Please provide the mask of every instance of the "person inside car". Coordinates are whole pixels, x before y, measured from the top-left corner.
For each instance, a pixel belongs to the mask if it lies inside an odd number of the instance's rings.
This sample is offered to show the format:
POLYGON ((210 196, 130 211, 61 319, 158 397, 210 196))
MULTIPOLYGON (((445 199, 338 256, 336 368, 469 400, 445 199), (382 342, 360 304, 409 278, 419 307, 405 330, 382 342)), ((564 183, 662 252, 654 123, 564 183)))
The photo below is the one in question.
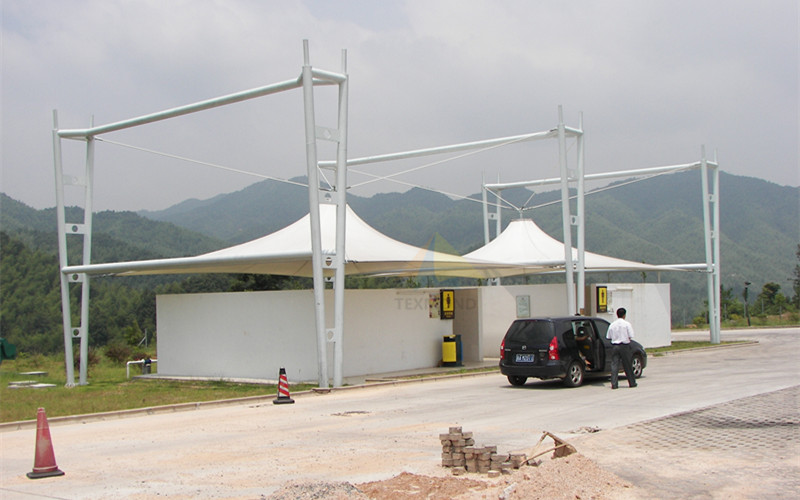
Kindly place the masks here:
POLYGON ((580 356, 584 361, 587 368, 592 368, 593 363, 591 359, 592 349, 592 340, 585 327, 581 326, 577 330, 575 338, 580 356))

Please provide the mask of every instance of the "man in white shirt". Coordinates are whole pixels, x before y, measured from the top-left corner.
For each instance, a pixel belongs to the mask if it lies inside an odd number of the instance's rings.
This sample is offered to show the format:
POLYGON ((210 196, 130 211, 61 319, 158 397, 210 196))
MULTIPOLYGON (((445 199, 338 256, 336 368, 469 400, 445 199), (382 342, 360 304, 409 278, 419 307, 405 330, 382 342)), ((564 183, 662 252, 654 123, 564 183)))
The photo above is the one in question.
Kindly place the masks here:
POLYGON ((611 360, 611 389, 618 389, 618 375, 621 362, 630 387, 636 387, 637 385, 633 372, 632 363, 632 354, 630 342, 634 336, 634 332, 630 323, 625 320, 626 314, 626 308, 619 308, 617 311, 617 318, 609 327, 606 336, 606 338, 611 340, 612 347, 611 360))

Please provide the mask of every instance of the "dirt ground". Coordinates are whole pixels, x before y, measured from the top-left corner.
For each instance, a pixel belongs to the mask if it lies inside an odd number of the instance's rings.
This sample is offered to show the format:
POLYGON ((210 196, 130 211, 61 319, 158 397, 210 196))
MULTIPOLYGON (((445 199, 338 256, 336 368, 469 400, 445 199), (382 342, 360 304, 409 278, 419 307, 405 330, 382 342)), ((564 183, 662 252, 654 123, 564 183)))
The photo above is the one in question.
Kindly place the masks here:
POLYGON ((563 458, 542 458, 538 466, 524 466, 510 474, 490 479, 486 474, 470 473, 459 476, 447 475, 447 468, 442 476, 427 476, 405 472, 386 480, 358 484, 310 482, 288 484, 267 498, 271 500, 316 499, 322 498, 335 500, 354 499, 395 500, 408 498, 436 500, 458 499, 462 500, 483 499, 517 500, 528 499, 633 499, 639 497, 633 485, 602 469, 589 459, 577 453, 563 458))

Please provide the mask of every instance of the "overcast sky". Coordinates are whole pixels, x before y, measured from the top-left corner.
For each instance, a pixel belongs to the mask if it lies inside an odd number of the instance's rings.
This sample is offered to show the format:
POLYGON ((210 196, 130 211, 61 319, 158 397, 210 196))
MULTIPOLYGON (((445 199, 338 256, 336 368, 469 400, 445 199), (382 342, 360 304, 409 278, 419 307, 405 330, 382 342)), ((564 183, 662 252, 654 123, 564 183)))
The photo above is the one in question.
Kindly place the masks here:
MULTIPOLYGON (((59 128, 86 128, 92 119, 99 125, 298 77, 303 65, 303 39, 309 39, 311 65, 339 72, 344 48, 350 80, 349 158, 549 130, 558 124, 558 105, 563 105, 565 124, 576 127, 584 117, 587 173, 606 172, 699 161, 703 144, 725 172, 761 178, 781 185, 800 186, 798 159, 798 2, 794 0, 663 0, 543 2, 471 0, 351 1, 141 0, 2 0, 2 192, 36 208, 55 206, 52 141, 53 110, 58 110, 59 128)), ((95 210, 161 209, 190 198, 203 199, 242 188, 264 178, 230 171, 222 167, 286 179, 306 174, 302 91, 293 91, 102 137, 110 141, 201 161, 214 166, 182 161, 105 142, 96 145, 95 210)), ((400 181, 464 195, 479 192, 482 180, 522 181, 559 176, 557 143, 550 141, 512 145, 424 168, 397 177, 400 181)), ((315 94, 318 125, 336 127, 334 89, 322 88, 315 94)), ((354 194, 407 190, 409 185, 386 182, 358 185, 370 178, 352 171, 348 180, 354 194)), ((358 168, 379 175, 428 165, 445 158, 440 156, 358 168)), ((66 173, 82 173, 84 143, 64 141, 66 173)), ((320 146, 320 159, 334 159, 330 147, 320 146)), ((69 187, 67 202, 78 203, 78 191, 69 187)), ((574 140, 568 153, 574 165, 574 140)))

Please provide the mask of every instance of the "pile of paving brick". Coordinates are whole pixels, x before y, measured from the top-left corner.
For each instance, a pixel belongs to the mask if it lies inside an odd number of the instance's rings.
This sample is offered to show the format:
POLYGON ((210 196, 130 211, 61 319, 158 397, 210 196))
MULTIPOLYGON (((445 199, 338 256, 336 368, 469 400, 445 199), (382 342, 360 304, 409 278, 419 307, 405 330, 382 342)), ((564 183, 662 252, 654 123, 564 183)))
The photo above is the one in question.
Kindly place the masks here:
POLYGON ((442 467, 452 468, 452 475, 459 475, 469 472, 487 474, 491 477, 496 477, 502 474, 510 474, 513 469, 518 469, 527 462, 526 454, 521 453, 499 454, 496 446, 476 446, 472 432, 464 432, 461 427, 450 427, 448 433, 439 435, 442 446, 442 467))

